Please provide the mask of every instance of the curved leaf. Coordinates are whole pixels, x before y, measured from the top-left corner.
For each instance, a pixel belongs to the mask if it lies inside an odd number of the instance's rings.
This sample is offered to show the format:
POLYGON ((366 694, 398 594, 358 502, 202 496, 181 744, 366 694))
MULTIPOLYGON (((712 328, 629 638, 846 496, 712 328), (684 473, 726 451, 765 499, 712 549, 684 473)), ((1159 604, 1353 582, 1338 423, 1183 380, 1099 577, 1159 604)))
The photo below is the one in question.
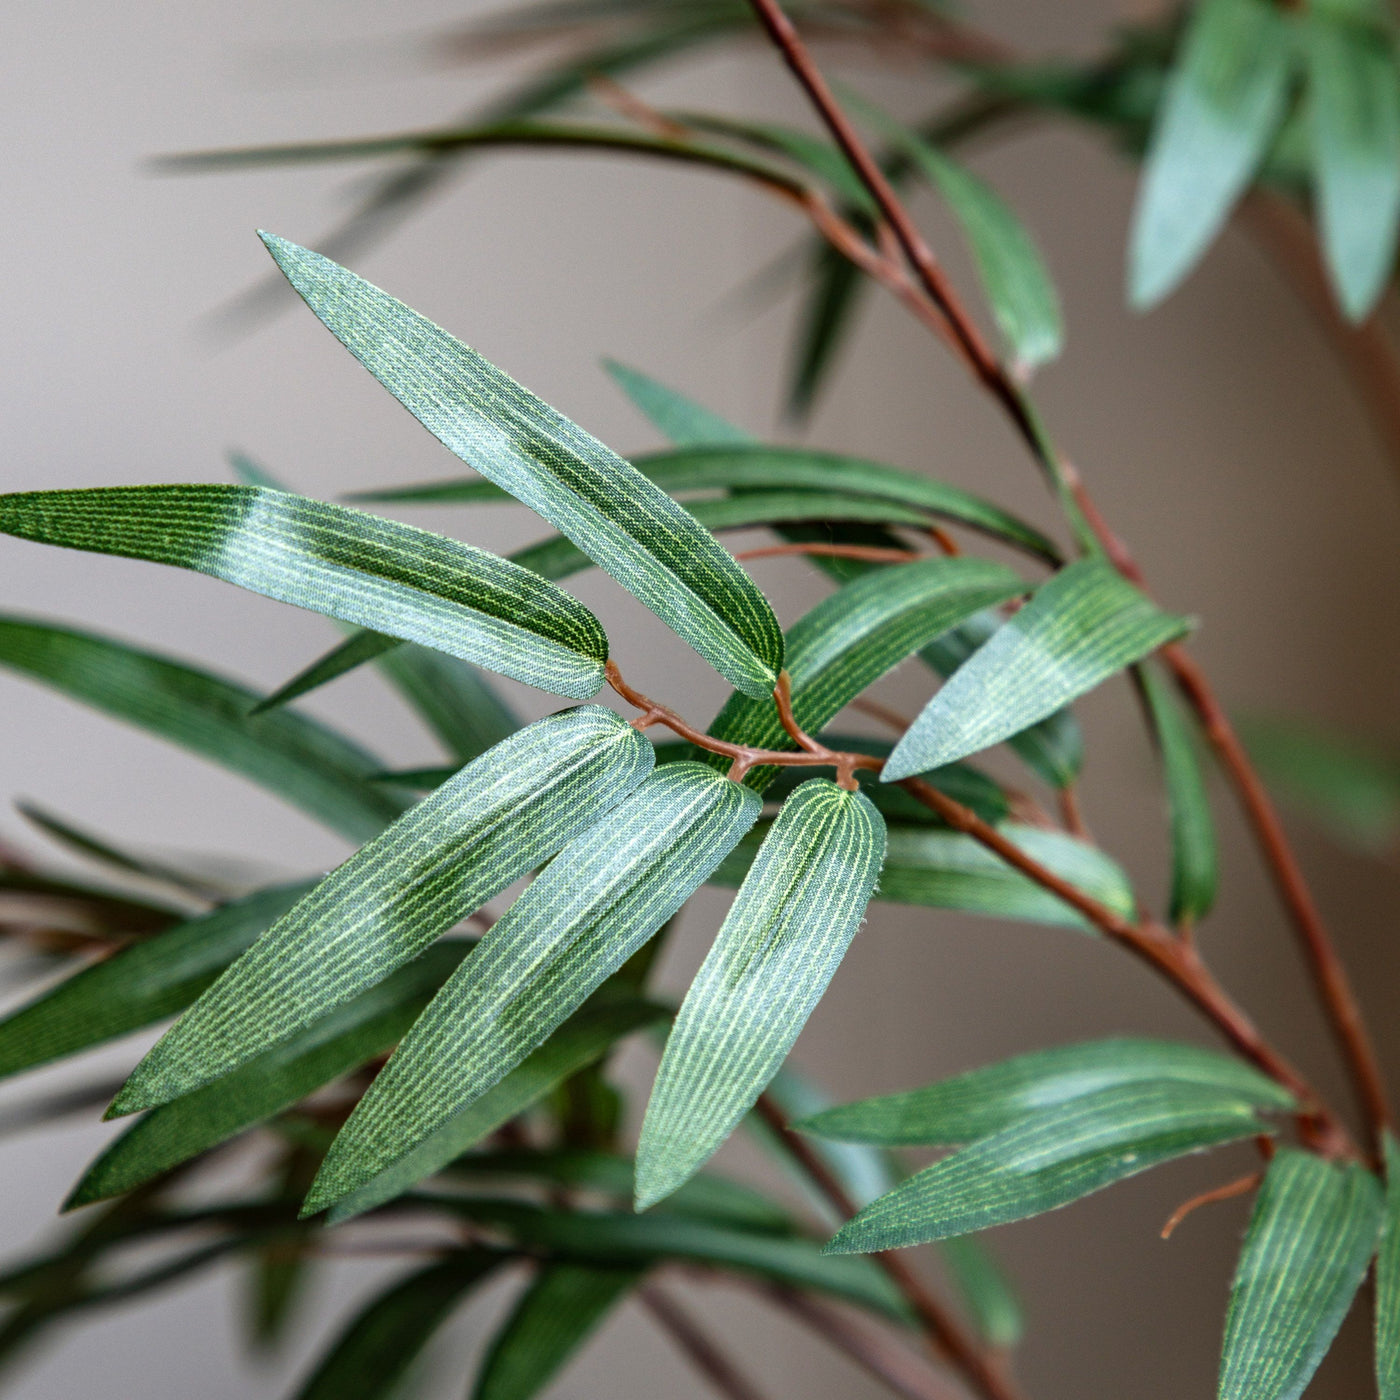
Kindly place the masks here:
POLYGON ((750 444, 755 440, 744 430, 654 378, 633 367, 605 357, 602 365, 637 409, 674 445, 684 447, 711 444, 750 444))
POLYGON ((885 843, 884 821, 863 794, 847 792, 825 779, 803 783, 783 806, 685 998, 669 1037, 645 1116, 637 1156, 637 1209, 643 1209, 670 1194, 703 1165, 749 1110, 782 1063, 837 968, 857 930, 879 874, 885 843))
POLYGON ((295 289, 352 353, 450 450, 544 517, 671 627, 738 688, 758 695, 772 688, 782 661, 782 636, 770 605, 731 556, 683 509, 611 451, 436 325, 331 261, 272 235, 263 235, 267 246, 295 289))
POLYGON ((401 639, 370 630, 359 630, 314 661, 255 706, 252 713, 259 714, 287 704, 314 690, 322 687, 403 644, 401 639))
POLYGON ((379 657, 376 665, 437 738, 441 745, 460 764, 474 759, 521 728, 523 724, 490 683, 476 668, 442 652, 410 644, 397 647, 379 657))
POLYGON ((109 1112, 116 1115, 159 1105, 228 1072, 309 1024, 420 953, 433 940, 588 827, 640 783, 653 763, 651 745, 612 711, 590 706, 541 719, 490 750, 345 862, 280 920, 210 988, 139 1064, 109 1112))

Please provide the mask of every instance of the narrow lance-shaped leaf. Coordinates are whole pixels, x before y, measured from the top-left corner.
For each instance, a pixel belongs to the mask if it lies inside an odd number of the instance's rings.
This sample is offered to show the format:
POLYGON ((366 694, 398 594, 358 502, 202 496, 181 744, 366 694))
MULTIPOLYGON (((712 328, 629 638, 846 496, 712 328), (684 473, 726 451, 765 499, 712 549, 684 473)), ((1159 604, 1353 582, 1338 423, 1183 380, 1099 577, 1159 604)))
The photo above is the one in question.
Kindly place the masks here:
POLYGON ((603 366, 633 404, 675 446, 682 447, 712 444, 752 444, 755 439, 746 431, 652 377, 635 368, 612 359, 604 358, 603 366))
POLYGON ((378 668, 416 713, 450 755, 460 763, 471 761, 522 727, 522 722, 486 677, 471 665, 436 650, 409 644, 394 648, 377 659, 378 668))
POLYGON ((1172 863, 1170 914, 1174 923, 1192 925, 1207 914, 1214 903, 1218 881, 1218 862, 1215 829, 1194 736, 1182 708, 1154 666, 1145 665, 1137 673, 1147 704, 1162 759, 1170 818, 1172 863))
POLYGON ((1310 115, 1319 213, 1329 272, 1345 315, 1354 322, 1363 319, 1374 306, 1394 265, 1397 230, 1400 226, 1400 60, 1383 11, 1369 24, 1354 16, 1311 10, 1304 17, 1310 115))
POLYGON ((527 1400, 538 1395, 623 1298, 635 1287, 646 1271, 622 1267, 606 1268, 572 1264, 547 1264, 542 1267, 496 1335, 483 1362, 472 1393, 472 1400, 527 1400))
POLYGON ((368 839, 392 820, 404 807, 391 793, 366 780, 384 765, 324 725, 287 711, 252 717, 249 713, 263 697, 229 680, 105 637, 12 616, 0 616, 0 665, 48 683, 66 695, 199 754, 255 782, 352 840, 368 839))
POLYGON ((216 982, 138 1065, 110 1112, 123 1114, 166 1102, 234 1069, 412 959, 435 938, 549 856, 637 787, 653 764, 651 746, 614 712, 592 705, 539 720, 477 759, 321 882, 216 982))
POLYGON ((745 1115, 778 1069, 834 974, 860 924, 880 870, 885 844, 885 823, 868 799, 821 778, 803 784, 784 804, 686 996, 669 1037, 644 1120, 637 1157, 637 1207, 641 1210, 670 1194, 703 1165, 745 1115))
POLYGON ((256 705, 251 713, 257 714, 278 708, 330 683, 403 644, 400 638, 369 630, 359 630, 311 663, 256 705))
POLYGON ((531 572, 492 554, 433 533, 343 507, 264 488, 211 484, 33 492, 0 496, 0 531, 35 541, 183 567, 223 579, 260 594, 445 651, 554 693, 584 699, 599 688, 608 644, 600 623, 583 605, 531 572))
POLYGON ((1179 1156, 1218 1144, 1269 1131, 1245 1096, 1219 1088, 1185 1083, 1149 1082, 1112 1087, 1024 1116, 1008 1127, 976 1141, 913 1176, 847 1222, 827 1247, 834 1252, 874 1252, 955 1236, 1043 1213, 1179 1156))
POLYGON ((1024 1314, 1014 1286, 995 1256, 981 1239, 970 1235, 950 1238, 939 1242, 938 1253, 949 1274, 951 1284, 971 1317, 978 1333, 990 1348, 1000 1350, 1012 1349, 1020 1342, 1024 1333, 1024 1314))
POLYGON ((126 1192, 286 1109, 309 1094, 390 1049, 403 1035, 470 948, 464 940, 452 940, 432 948, 421 958, 350 1000, 328 1015, 216 1081, 146 1113, 103 1151, 70 1194, 63 1208, 71 1209, 126 1192))
POLYGON ((539 513, 645 604, 738 688, 759 695, 772 687, 782 662, 782 636, 770 606, 738 564, 687 512, 607 448, 436 325, 328 259, 268 234, 264 241, 293 286, 342 342, 448 449, 539 513))
POLYGON ((1105 561, 1087 558, 1059 572, 964 664, 926 706, 892 754, 882 776, 888 782, 959 760, 1021 731, 1188 630, 1189 620, 1162 612, 1105 561))
POLYGON ((673 915, 754 822, 761 805, 756 795, 700 764, 687 763, 662 766, 625 801, 566 847, 485 936, 476 955, 448 982, 364 1096, 330 1150, 306 1204, 308 1212, 324 1208, 392 1166, 498 1082, 673 915))
POLYGON ((500 1080, 393 1165, 335 1204, 328 1215, 329 1224, 338 1224, 397 1198, 462 1155, 502 1124, 517 1116, 571 1075, 600 1059, 624 1035, 660 1018, 662 1009, 644 1002, 631 1000, 584 1008, 548 1040, 500 1080))
POLYGON ((1400 1400, 1400 1145, 1389 1131, 1384 1136, 1385 1185, 1383 1230, 1376 1268, 1375 1360, 1379 1400, 1400 1400))
POLYGON ((908 1092, 886 1095, 828 1109, 797 1123, 799 1130, 838 1140, 888 1146, 945 1146, 967 1142, 1006 1129, 1024 1118, 1115 1086, 1173 1082, 1227 1091, 1260 1108, 1284 1111, 1296 1106, 1292 1094, 1238 1058, 1183 1043, 1144 1039, 1113 1038, 1066 1045, 1009 1059, 908 1092))
POLYGON ((1365 1275, 1375 1249, 1383 1214, 1382 1191, 1372 1174, 1356 1164, 1337 1166, 1309 1153, 1284 1148, 1273 1159, 1255 1205, 1236 1272, 1227 1317, 1219 1389, 1220 1400, 1298 1400, 1328 1350, 1365 1275))
POLYGON ((1283 112, 1291 68, 1291 41, 1287 18, 1271 0, 1204 0, 1191 16, 1179 59, 1160 108, 1141 184, 1130 244, 1130 296, 1136 306, 1147 307, 1161 300, 1185 277, 1215 237, 1264 156, 1283 112))

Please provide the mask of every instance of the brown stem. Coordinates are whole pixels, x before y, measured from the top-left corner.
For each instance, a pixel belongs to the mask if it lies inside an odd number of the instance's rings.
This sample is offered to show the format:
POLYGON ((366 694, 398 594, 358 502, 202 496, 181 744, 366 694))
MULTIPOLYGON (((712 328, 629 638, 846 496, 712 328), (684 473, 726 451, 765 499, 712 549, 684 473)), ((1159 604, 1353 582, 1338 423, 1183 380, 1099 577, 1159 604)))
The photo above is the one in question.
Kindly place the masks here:
MULTIPOLYGON (((890 1250, 869 1255, 886 1272, 907 1301, 933 1346, 984 1400, 1017 1400, 1020 1392, 914 1272, 899 1252, 890 1250)), ((780 1141, 786 1151, 844 1220, 856 1215, 858 1207, 810 1144, 790 1129, 781 1110, 768 1095, 761 1095, 755 1108, 780 1141)))
POLYGON ((812 542, 800 542, 749 549, 735 554, 738 561, 787 556, 814 556, 843 558, 882 563, 904 563, 924 558, 917 552, 892 547, 812 542))
POLYGON ((1223 1185, 1203 1192, 1189 1199, 1176 1209, 1165 1223, 1159 1237, 1164 1240, 1168 1240, 1181 1223, 1196 1210, 1203 1206, 1232 1199, 1258 1187, 1264 1177, 1262 1171, 1255 1171, 1223 1185))
POLYGON ((693 1364, 712 1384, 717 1391, 733 1400, 763 1400, 762 1395, 718 1346, 672 1298, 653 1284, 644 1284, 638 1290, 637 1295, 641 1303, 693 1364))

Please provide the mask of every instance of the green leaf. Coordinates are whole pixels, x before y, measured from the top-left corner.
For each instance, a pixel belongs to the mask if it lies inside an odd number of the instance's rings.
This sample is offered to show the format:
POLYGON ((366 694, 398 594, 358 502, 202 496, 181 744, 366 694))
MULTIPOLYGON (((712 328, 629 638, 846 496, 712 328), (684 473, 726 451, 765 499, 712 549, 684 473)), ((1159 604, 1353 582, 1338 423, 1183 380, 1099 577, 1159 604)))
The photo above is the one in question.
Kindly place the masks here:
POLYGON ((1363 320, 1378 300, 1393 267, 1400 216, 1400 75, 1394 43, 1383 24, 1366 24, 1338 15, 1310 10, 1303 19, 1318 210, 1329 272, 1344 312, 1351 321, 1363 320))
POLYGON ((570 1075, 598 1060, 622 1037, 665 1014, 657 1007, 637 1000, 585 1008, 564 1024, 553 1036, 495 1084, 384 1171, 334 1204, 327 1223, 339 1224, 397 1198, 465 1153, 498 1127, 520 1114, 570 1075))
POLYGON ((1329 1348, 1366 1273, 1380 1232, 1383 1213, 1382 1193, 1373 1175, 1358 1165, 1336 1166, 1308 1153, 1284 1148, 1273 1158, 1256 1202, 1235 1275, 1226 1324, 1219 1389, 1220 1400, 1298 1400, 1329 1348))
POLYGON ((869 281, 852 262, 820 239, 811 254, 808 288, 799 323, 787 397, 788 414, 800 422, 808 417, 844 340, 852 328, 861 299, 869 289, 869 281))
POLYGON ((0 1076, 11 1075, 96 1046, 182 1011, 247 947, 312 887, 303 883, 260 891, 209 913, 193 918, 85 968, 0 1020, 0 1076))
POLYGON ((1270 1131, 1253 1113, 1250 1100, 1238 1093, 1198 1084, 1150 1082, 1115 1086, 1032 1113, 924 1169, 854 1217, 827 1246, 834 1252, 869 1252, 902 1247, 963 1234, 1046 1212, 1169 1160, 1217 1144, 1270 1131))
MULTIPOLYGON (((972 614, 1025 592, 1028 586, 1015 573, 991 561, 963 556, 923 560, 869 573, 838 590, 805 614, 789 632, 786 646, 794 717, 806 732, 817 733, 856 696, 928 642, 972 614)), ((709 729, 717 737, 771 749, 793 749, 771 696, 760 701, 735 693, 709 729)), ((778 773, 772 765, 753 769, 745 781, 761 792, 778 773)))
POLYGON ((1375 1352, 1379 1400, 1400 1400, 1400 1146, 1388 1130, 1384 1136, 1385 1180, 1383 1229, 1376 1267, 1375 1352))
POLYGON ((963 665, 927 705, 895 749, 883 772, 884 781, 893 781, 964 758, 1024 730, 1189 629, 1189 620, 1161 612, 1104 560, 1086 558, 1057 573, 963 665))
POLYGON ((1272 0, 1204 0, 1193 13, 1154 128, 1135 213, 1130 245, 1130 298, 1139 309, 1159 302, 1186 276, 1216 236, 1265 155, 1283 113, 1293 61, 1288 21, 1272 0))
POLYGON ((1219 875, 1215 828, 1195 739, 1182 707, 1154 666, 1144 665, 1137 672, 1155 732, 1163 766, 1170 817, 1172 864, 1170 915, 1174 923, 1192 925, 1209 912, 1215 901, 1219 875))
POLYGON ((263 697, 229 680, 101 636, 0 614, 0 665, 42 681, 71 697, 190 750, 252 780, 352 840, 364 840, 379 831, 403 810, 393 795, 367 780, 384 765, 325 726, 288 710, 255 717, 248 713, 263 697))
POLYGON ((949 1274, 952 1285, 972 1319, 979 1335, 990 1348, 1005 1351, 1018 1345, 1024 1335, 1024 1314, 1015 1290, 1001 1266, 982 1240, 974 1236, 957 1236, 939 1242, 939 1254, 949 1274))
POLYGON ((378 1295, 349 1323, 296 1394, 296 1400, 391 1400, 412 1363, 455 1307, 506 1258, 496 1251, 472 1248, 416 1271, 378 1295))
POLYGON ((485 936, 476 955, 449 981, 367 1092, 333 1144, 306 1204, 307 1211, 322 1210, 399 1161, 503 1078, 673 915, 752 824, 762 804, 756 795, 700 764, 680 763, 660 767, 624 801, 567 845, 485 936))
POLYGON ((637 1209, 644 1209, 674 1191, 703 1165, 749 1110, 782 1063, 837 968, 857 930, 879 874, 884 845, 884 821, 863 794, 847 792, 825 779, 804 783, 784 804, 687 994, 668 1039, 644 1121, 637 1157, 637 1209))
POLYGON ((333 1012, 212 1083, 152 1110, 111 1143, 88 1169, 63 1206, 68 1210, 124 1193, 284 1110, 319 1088, 385 1052, 399 1040, 469 950, 467 942, 454 939, 429 949, 427 954, 338 1007, 333 1012))
POLYGON ((1159 1083, 1178 1083, 1226 1092, 1257 1108, 1283 1111, 1297 1107, 1291 1093, 1237 1058, 1187 1044, 1147 1039, 1114 1038, 1071 1044, 1015 1057, 912 1091, 873 1098, 816 1113, 795 1125, 802 1131, 837 1140, 887 1146, 952 1146, 1002 1131, 1033 1115, 1111 1088, 1159 1083))
POLYGON ((540 1392, 642 1277, 645 1270, 566 1264, 546 1264, 540 1270, 491 1343, 472 1392, 473 1400, 528 1400, 540 1392))
POLYGON ((682 447, 716 444, 749 444, 754 439, 744 430, 659 381, 635 368, 611 359, 603 359, 603 366, 634 406, 674 445, 682 447))
POLYGON ((198 571, 279 600, 448 652, 551 692, 582 700, 600 687, 608 643, 600 623, 583 605, 531 572, 490 553, 399 522, 265 488, 213 484, 101 488, 0 495, 0 532, 54 545, 151 561, 198 571))
POLYGON ((446 447, 544 517, 663 620, 738 688, 758 695, 772 688, 782 661, 782 634, 769 604, 736 562, 688 513, 598 441, 553 410, 442 329, 328 259, 267 234, 263 239, 293 286, 344 344, 446 447))
POLYGON ((359 630, 313 662, 256 705, 251 713, 259 714, 282 706, 330 683, 402 644, 401 639, 369 630, 359 630))
POLYGON ((488 681, 472 666, 442 652, 410 644, 397 647, 378 658, 379 669, 417 713, 446 751, 461 764, 473 760, 518 730, 523 724, 488 681))
POLYGON ((652 747, 614 712, 591 705, 545 718, 518 732, 472 763, 333 872, 274 926, 215 983, 140 1063, 109 1112, 126 1114, 182 1096, 265 1051, 418 955, 430 942, 587 828, 640 783, 652 765, 652 747))

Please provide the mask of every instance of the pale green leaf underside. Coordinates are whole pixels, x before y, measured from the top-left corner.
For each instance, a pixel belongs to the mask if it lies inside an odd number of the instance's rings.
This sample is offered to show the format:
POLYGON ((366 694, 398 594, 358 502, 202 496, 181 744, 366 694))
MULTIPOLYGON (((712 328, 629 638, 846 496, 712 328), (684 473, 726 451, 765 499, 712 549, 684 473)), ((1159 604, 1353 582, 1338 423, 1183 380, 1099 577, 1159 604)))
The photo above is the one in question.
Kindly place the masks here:
POLYGON ((312 1212, 331 1204, 389 1168, 497 1083, 539 1044, 683 904, 758 817, 759 797, 702 765, 678 762, 659 768, 606 816, 565 847, 486 935, 476 953, 445 986, 367 1092, 330 1150, 305 1205, 312 1212))
POLYGON ((548 717, 518 732, 470 764, 320 883, 216 982, 141 1062, 112 1107, 116 1114, 164 1103, 232 1070, 418 955, 431 941, 549 856, 637 787, 653 764, 652 746, 612 711, 590 706, 548 717))
POLYGON ((1236 1271, 1227 1317, 1219 1389, 1220 1400, 1297 1400, 1325 1355, 1368 1269, 1382 1221, 1382 1193, 1373 1175, 1357 1165, 1335 1166, 1312 1154, 1284 1148, 1272 1160, 1257 1200, 1236 1271))
POLYGON ((771 607, 733 558, 677 503, 611 451, 439 327, 330 260, 269 234, 263 239, 294 288, 354 355, 451 451, 549 521, 656 614, 738 688, 758 695, 771 688, 782 663, 782 637, 771 607))
POLYGON ((743 1118, 780 1066, 835 972, 859 926, 879 873, 884 850, 885 823, 868 799, 822 778, 803 783, 782 807, 738 893, 712 947, 685 998, 668 1039, 644 1121, 637 1157, 637 1205, 640 1210, 667 1196, 699 1169, 743 1118))
POLYGON ((1020 732, 1188 630, 1189 620, 1161 612, 1104 560, 1087 558, 1057 573, 961 667, 927 705, 891 755, 882 776, 889 782, 956 761, 1020 732))
POLYGON ((1006 1128, 978 1140, 920 1172, 858 1214, 827 1245, 834 1252, 872 1252, 946 1238, 1021 1219, 1056 1208, 1168 1160, 1213 1145, 1270 1131, 1254 1114, 1249 1098, 1218 1088, 1178 1082, 1150 1082, 1111 1087, 1022 1117, 1006 1128))
POLYGON ((829 1109, 799 1122, 800 1130, 839 1140, 889 1146, 944 1146, 967 1142, 1007 1128, 1024 1117, 1115 1086, 1152 1082, 1178 1082, 1227 1091, 1258 1107, 1282 1111, 1294 1107, 1293 1097, 1281 1086, 1237 1058, 1183 1043, 1133 1038, 1114 1038, 1071 1044, 1015 1057, 909 1092, 887 1095, 829 1109))

